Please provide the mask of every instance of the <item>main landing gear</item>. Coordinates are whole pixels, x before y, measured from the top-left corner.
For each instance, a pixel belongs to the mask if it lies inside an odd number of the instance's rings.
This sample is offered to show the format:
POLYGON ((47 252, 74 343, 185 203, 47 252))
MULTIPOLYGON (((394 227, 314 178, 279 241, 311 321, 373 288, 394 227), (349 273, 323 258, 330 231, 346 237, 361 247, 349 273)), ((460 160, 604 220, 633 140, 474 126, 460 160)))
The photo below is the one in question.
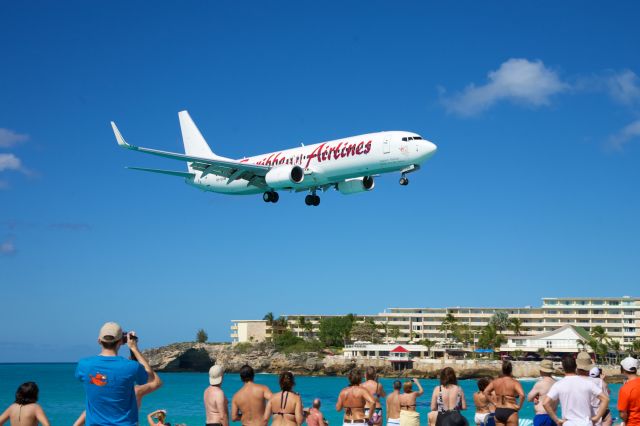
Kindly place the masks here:
POLYGON ((316 193, 316 188, 312 189, 311 194, 307 195, 305 198, 305 204, 308 206, 318 206, 320 203, 320 198, 316 193))
POLYGON ((405 186, 409 184, 409 180, 408 179, 405 175, 406 174, 402 174, 401 179, 400 177, 399 183, 400 185, 405 186))
POLYGON ((277 192, 273 191, 268 191, 263 194, 263 200, 266 202, 277 203, 279 199, 279 196, 277 192))

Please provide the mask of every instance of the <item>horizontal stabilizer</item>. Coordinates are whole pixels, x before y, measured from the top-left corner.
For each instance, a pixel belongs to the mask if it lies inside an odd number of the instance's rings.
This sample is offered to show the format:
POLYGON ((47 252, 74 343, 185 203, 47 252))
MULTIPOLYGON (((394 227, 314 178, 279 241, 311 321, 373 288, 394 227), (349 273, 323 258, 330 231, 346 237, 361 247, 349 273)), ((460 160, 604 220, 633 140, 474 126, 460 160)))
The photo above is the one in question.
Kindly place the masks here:
POLYGON ((159 169, 146 168, 136 167, 127 167, 127 169, 143 171, 155 173, 181 177, 186 178, 192 178, 196 175, 193 173, 178 171, 165 170, 159 169))

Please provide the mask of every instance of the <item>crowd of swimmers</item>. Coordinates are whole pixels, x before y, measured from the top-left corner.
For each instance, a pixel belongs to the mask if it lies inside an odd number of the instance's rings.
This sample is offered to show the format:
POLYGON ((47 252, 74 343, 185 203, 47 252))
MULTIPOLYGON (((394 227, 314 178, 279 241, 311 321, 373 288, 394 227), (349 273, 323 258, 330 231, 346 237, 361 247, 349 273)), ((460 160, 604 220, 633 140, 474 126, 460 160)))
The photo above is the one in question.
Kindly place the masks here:
MULTIPOLYGON (((520 426, 519 413, 526 401, 533 403, 535 414, 532 426, 611 426, 615 420, 609 407, 610 393, 605 377, 586 352, 580 352, 577 357, 567 356, 562 359, 563 378, 556 380, 551 376, 556 372, 552 361, 544 360, 539 364, 540 379, 526 396, 521 384, 513 376, 511 361, 503 361, 500 378, 483 378, 477 381, 478 391, 473 394, 476 426, 520 426)), ((138 424, 138 409, 144 396, 160 388, 163 383, 138 349, 135 332, 126 333, 115 323, 106 323, 100 330, 98 341, 102 348, 100 355, 80 360, 76 368, 76 377, 84 384, 87 402, 85 412, 80 414, 73 426, 92 425, 134 426, 138 424), (122 345, 128 345, 132 359, 116 356, 122 345)), ((243 385, 232 397, 230 406, 222 387, 225 371, 219 364, 209 369, 209 384, 204 391, 203 399, 207 426, 229 426, 230 420, 249 426, 299 426, 306 422, 308 426, 328 426, 319 399, 315 399, 311 407, 305 408, 299 394, 295 392, 295 377, 290 371, 279 374, 279 392, 273 393, 268 387, 254 382, 255 371, 248 365, 241 367, 239 374, 243 385)), ((391 392, 387 394, 374 367, 366 367, 363 381, 362 369, 354 368, 348 374, 348 385, 339 392, 335 409, 343 414, 343 426, 380 426, 386 421, 386 426, 420 426, 419 399, 425 392, 418 378, 393 382, 391 392)), ((430 426, 468 426, 468 422, 461 412, 467 409, 467 399, 452 367, 445 367, 439 373, 439 383, 432 391, 426 423, 430 426)), ((49 426, 49 420, 38 402, 38 385, 28 381, 18 388, 14 402, 0 416, 0 426, 9 421, 12 426, 49 426)), ((619 391, 617 406, 621 422, 626 426, 640 426, 640 382, 637 378, 638 360, 628 357, 621 361, 620 371, 627 379, 619 391)), ((147 415, 148 426, 169 426, 166 410, 156 410, 147 415)))

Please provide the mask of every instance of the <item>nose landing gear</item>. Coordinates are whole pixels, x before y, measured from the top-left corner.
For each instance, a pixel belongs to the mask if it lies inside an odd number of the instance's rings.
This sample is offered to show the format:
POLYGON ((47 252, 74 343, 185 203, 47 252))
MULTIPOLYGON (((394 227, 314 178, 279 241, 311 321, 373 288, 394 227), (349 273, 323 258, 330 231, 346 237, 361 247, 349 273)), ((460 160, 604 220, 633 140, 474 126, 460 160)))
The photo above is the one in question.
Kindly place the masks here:
POLYGON ((279 199, 279 195, 277 192, 273 191, 268 191, 263 194, 263 201, 268 202, 277 203, 279 199))
POLYGON ((399 182, 400 185, 405 186, 409 184, 409 181, 407 177, 403 174, 400 179, 399 182))

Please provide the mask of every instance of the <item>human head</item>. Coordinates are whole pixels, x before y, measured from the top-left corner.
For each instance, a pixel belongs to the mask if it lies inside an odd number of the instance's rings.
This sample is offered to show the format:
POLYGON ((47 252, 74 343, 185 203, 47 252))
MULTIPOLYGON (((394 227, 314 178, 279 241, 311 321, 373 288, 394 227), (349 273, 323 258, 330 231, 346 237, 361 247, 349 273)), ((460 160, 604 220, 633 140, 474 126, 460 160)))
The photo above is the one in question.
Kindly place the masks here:
POLYGON ((318 409, 320 409, 321 405, 321 400, 318 398, 317 398, 313 400, 313 408, 318 409))
POLYGON ((282 391, 291 391, 295 385, 295 381, 294 377, 292 373, 288 371, 287 371, 280 374, 279 381, 280 387, 282 391))
POLYGON ((252 382, 254 379, 255 374, 254 370, 250 365, 246 364, 240 368, 240 377, 243 383, 244 382, 252 382))
POLYGON ((621 361, 621 373, 623 374, 632 375, 636 375, 638 370, 639 364, 638 360, 630 356, 621 361))
POLYGON ((501 371, 502 370, 503 377, 504 376, 511 376, 512 374, 512 363, 508 360, 503 360, 501 371))
POLYGON ((393 383, 393 389, 399 391, 401 390, 402 386, 402 382, 398 380, 395 380, 393 383))
POLYGON ((576 360, 571 355, 567 355, 562 358, 562 366, 565 373, 566 374, 575 374, 576 372, 576 360))
POLYGON ((582 351, 577 354, 576 362, 577 374, 584 376, 588 375, 589 371, 594 367, 591 357, 587 352, 582 351))
POLYGON ((409 381, 405 381, 403 385, 403 389, 405 393, 411 393, 412 391, 412 385, 413 383, 410 379, 409 381))
POLYGON ((375 367, 371 366, 368 366, 365 371, 365 376, 366 380, 375 380, 377 376, 376 370, 375 367))
POLYGON ((360 369, 356 368, 354 368, 349 372, 348 377, 350 385, 359 385, 362 381, 362 373, 360 369))
POLYGON ((455 385, 457 384, 457 380, 455 372, 452 367, 446 367, 441 370, 440 377, 440 383, 442 386, 455 385))
POLYGON ((600 377, 602 372, 600 368, 598 367, 593 367, 589 372, 589 376, 593 378, 598 378, 600 377))
POLYGON ((99 337, 98 339, 99 343, 104 349, 117 351, 122 344, 123 338, 123 334, 122 329, 118 323, 112 322, 106 322, 101 328, 99 332, 99 337))
POLYGON ((210 368, 209 373, 209 381, 210 385, 215 386, 219 386, 222 382, 223 380, 224 370, 221 366, 217 365, 214 365, 210 368))
POLYGON ((164 424, 166 419, 166 413, 163 411, 159 411, 156 417, 157 418, 159 422, 164 424))
POLYGON ((477 384, 479 391, 483 392, 490 383, 492 381, 488 378, 484 377, 480 379, 479 379, 477 383, 477 384))
POLYGON ((553 362, 551 360, 545 359, 540 362, 540 364, 539 371, 541 376, 551 376, 554 370, 553 366, 553 362))
POLYGON ((35 382, 27 382, 20 385, 17 390, 15 396, 15 403, 20 405, 24 405, 38 402, 38 398, 39 388, 35 382))

